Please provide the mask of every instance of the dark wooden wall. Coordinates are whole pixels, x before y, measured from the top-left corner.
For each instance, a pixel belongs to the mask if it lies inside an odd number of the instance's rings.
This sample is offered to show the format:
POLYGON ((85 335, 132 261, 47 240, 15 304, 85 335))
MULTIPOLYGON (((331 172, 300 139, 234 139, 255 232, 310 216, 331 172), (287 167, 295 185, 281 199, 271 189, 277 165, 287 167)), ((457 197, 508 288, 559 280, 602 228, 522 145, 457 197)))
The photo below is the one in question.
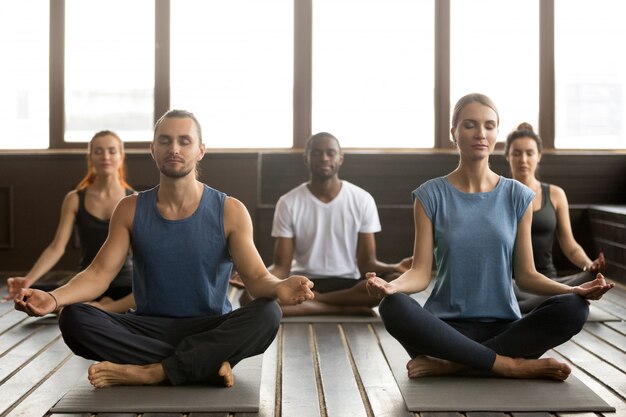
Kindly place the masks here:
MULTIPOLYGON (((85 165, 84 156, 80 154, 46 154, 32 155, 0 155, 0 271, 17 271, 29 269, 37 257, 53 237, 58 220, 62 198, 84 174, 85 165)), ((374 197, 378 205, 383 231, 377 235, 378 254, 382 260, 391 261, 410 255, 413 243, 413 229, 411 191, 428 179, 448 173, 457 165, 458 158, 455 152, 436 152, 402 153, 348 152, 340 176, 368 190, 374 197)), ((308 179, 300 152, 269 152, 209 153, 201 163, 200 180, 241 200, 248 208, 255 224, 255 238, 261 254, 266 262, 270 263, 274 240, 270 236, 274 204, 280 195, 308 179)), ((592 233, 588 205, 626 205, 626 153, 562 154, 547 154, 543 156, 541 167, 542 180, 562 186, 568 195, 576 238, 592 256, 599 249, 592 233)), ((158 180, 158 173, 148 153, 127 154, 130 181, 138 190, 154 186, 158 180)), ((75 269, 78 257, 77 250, 70 245, 66 254, 56 269, 75 269)), ((492 170, 508 176, 508 166, 502 155, 494 155, 491 160, 492 170)), ((565 270, 573 267, 560 255, 556 254, 557 266, 565 270)))

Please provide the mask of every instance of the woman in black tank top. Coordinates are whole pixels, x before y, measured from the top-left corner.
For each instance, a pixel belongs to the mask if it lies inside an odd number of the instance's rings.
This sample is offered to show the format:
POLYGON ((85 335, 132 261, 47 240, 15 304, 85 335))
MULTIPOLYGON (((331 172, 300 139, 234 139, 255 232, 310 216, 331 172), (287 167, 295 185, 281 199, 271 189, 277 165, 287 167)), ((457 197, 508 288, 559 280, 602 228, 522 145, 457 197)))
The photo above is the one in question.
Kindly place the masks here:
MULTIPOLYGON (((540 182, 537 178, 537 169, 541 156, 542 144, 541 139, 533 130, 532 126, 526 123, 521 123, 507 138, 505 149, 505 156, 510 167, 513 178, 521 182, 533 190, 536 194, 533 204, 532 235, 533 255, 537 271, 555 280, 571 286, 575 286, 594 279, 596 274, 604 268, 605 263, 604 256, 600 253, 598 259, 592 261, 575 239, 572 232, 569 216, 569 209, 567 199, 563 189, 555 185, 540 182), (574 275, 559 277, 553 263, 552 252, 555 233, 558 238, 559 246, 567 258, 582 271, 574 275)), ((548 298, 524 292, 515 286, 515 291, 522 313, 529 312, 548 298)))
MULTIPOLYGON (((76 188, 68 193, 63 200, 60 219, 54 239, 45 249, 29 272, 24 277, 12 277, 7 280, 9 294, 4 299, 11 299, 23 288, 32 287, 47 290, 55 288, 57 284, 35 284, 39 279, 53 268, 63 255, 75 226, 80 240, 80 255, 79 270, 85 269, 89 265, 106 239, 108 232, 109 220, 115 207, 120 199, 134 192, 125 179, 125 156, 122 142, 118 135, 110 131, 102 131, 95 134, 89 143, 87 158, 87 172, 76 188)), ((132 260, 129 254, 121 270, 108 289, 94 304, 107 311, 124 312, 134 305, 132 294, 132 260)))

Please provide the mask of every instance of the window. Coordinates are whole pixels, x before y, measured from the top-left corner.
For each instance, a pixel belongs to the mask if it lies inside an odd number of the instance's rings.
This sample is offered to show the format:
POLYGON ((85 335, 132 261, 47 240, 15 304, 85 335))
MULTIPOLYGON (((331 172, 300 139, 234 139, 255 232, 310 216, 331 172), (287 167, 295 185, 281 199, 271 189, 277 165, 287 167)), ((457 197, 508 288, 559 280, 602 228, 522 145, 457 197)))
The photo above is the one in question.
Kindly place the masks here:
POLYGON ((388 0, 313 0, 312 132, 327 131, 335 135, 344 147, 384 147, 388 148, 433 147, 434 143, 434 5, 432 1, 388 0))
POLYGON ((4 129, 0 137, 0 149, 40 149, 49 147, 49 70, 48 66, 49 56, 49 3, 38 0, 25 0, 17 2, 10 0, 0 0, 0 63, 2 70, 0 81, 0 121, 4 129))
POLYGON ((98 1, 66 0, 65 39, 65 140, 69 142, 88 142, 96 131, 106 129, 113 130, 125 141, 151 141, 154 118, 154 29, 155 21, 154 0, 102 0, 98 1))
POLYGON ((171 3, 171 108, 179 108, 192 111, 201 123, 207 147, 228 148, 257 148, 290 147, 293 140, 292 116, 293 62, 293 0, 274 0, 261 2, 257 0, 226 0, 218 1, 192 0, 178 0, 171 3))
POLYGON ((451 65, 450 76, 451 106, 465 94, 476 92, 486 94, 496 103, 500 116, 499 140, 504 141, 507 135, 522 122, 529 122, 538 132, 539 92, 539 6, 537 1, 467 0, 451 0, 451 65))
POLYGON ((598 0, 591 6, 587 1, 573 0, 556 0, 555 5, 555 73, 556 84, 555 93, 556 121, 555 148, 626 148, 626 56, 623 52, 623 46, 626 42, 626 28, 623 22, 623 13, 619 13, 622 2, 618 0, 598 0))

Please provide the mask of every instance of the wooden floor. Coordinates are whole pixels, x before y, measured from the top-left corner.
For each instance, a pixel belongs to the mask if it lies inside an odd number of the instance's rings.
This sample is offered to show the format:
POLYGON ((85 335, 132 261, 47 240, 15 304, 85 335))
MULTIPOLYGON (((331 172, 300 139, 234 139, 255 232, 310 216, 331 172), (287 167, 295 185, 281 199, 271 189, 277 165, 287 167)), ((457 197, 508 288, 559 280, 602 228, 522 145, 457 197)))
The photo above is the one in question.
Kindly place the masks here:
MULTIPOLYGON (((259 414, 205 413, 167 413, 121 414, 99 413, 98 417, 295 417, 400 416, 423 417, 541 417, 556 416, 547 412, 541 413, 411 413, 406 410, 400 393, 380 348, 378 336, 385 331, 378 323, 283 323, 276 339, 264 357, 259 414)), ((0 303, 0 417, 38 417, 42 416, 65 417, 92 416, 96 414, 50 414, 49 410, 79 378, 84 378, 89 362, 73 355, 64 344, 54 319, 29 318, 22 313, 13 310, 13 303, 0 303)), ((609 321, 587 323, 583 331, 572 340, 547 353, 573 365, 574 374, 617 410, 613 413, 598 414, 590 413, 557 414, 561 417, 626 416, 626 287, 619 286, 594 305, 616 319, 609 321)), ((5 294, 5 289, 0 287, 0 294, 5 294)))

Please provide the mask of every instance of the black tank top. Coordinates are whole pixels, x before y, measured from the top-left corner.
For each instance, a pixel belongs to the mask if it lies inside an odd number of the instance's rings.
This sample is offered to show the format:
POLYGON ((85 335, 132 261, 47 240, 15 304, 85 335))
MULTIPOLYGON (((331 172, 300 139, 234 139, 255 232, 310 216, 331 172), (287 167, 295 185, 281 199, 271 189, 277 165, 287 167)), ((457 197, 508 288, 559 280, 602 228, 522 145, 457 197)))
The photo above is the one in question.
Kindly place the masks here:
MULTIPOLYGON (((79 199, 79 205, 76 217, 76 224, 80 242, 80 261, 79 266, 80 270, 84 270, 92 261, 105 241, 108 234, 109 220, 102 220, 90 214, 85 208, 85 190, 81 190, 77 192, 79 199)), ((129 252, 119 273, 111 284, 111 287, 131 287, 132 283, 132 256, 129 252)), ((133 190, 126 190, 126 195, 132 194, 133 190)))
POLYGON ((553 278, 557 276, 557 272, 553 262, 552 251, 557 223, 556 213, 550 199, 549 184, 541 183, 542 200, 540 209, 533 212, 533 216, 531 229, 533 253, 536 270, 545 275, 553 278))

